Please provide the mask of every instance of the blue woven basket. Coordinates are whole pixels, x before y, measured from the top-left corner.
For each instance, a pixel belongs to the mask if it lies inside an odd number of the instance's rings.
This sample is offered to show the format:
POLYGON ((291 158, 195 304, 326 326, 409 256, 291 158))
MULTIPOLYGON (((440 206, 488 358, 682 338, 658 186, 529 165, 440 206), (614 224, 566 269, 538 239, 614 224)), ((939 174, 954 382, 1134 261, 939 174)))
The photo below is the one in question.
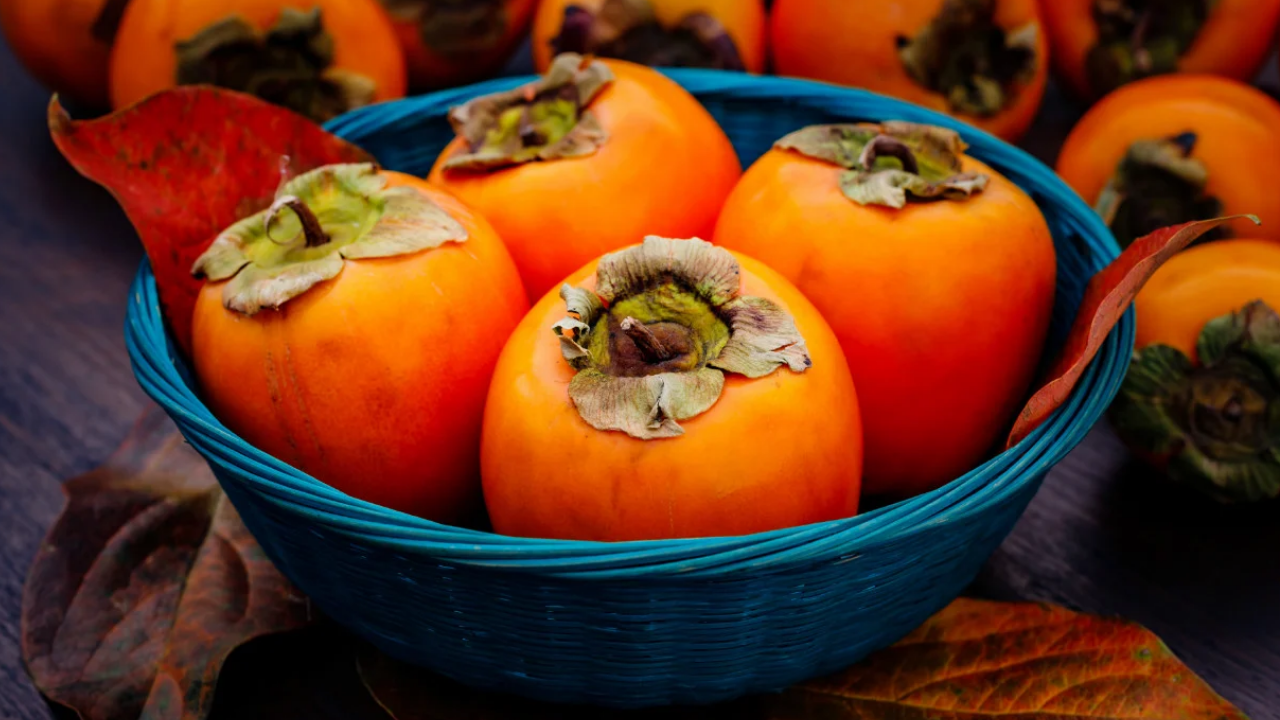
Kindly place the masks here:
MULTIPOLYGON (((1119 388, 1133 342, 1133 314, 1121 320, 1066 405, 1022 443, 936 491, 852 518, 750 536, 611 544, 513 538, 432 523, 351 498, 264 454, 227 430, 198 398, 161 319, 153 277, 144 263, 132 290, 126 329, 128 347, 140 386, 168 411, 190 443, 209 461, 223 487, 268 555, 324 612, 388 653, 475 686, 555 701, 628 707, 713 702, 775 689, 842 668, 895 641, 956 597, 1010 530, 1050 468, 1083 438, 1119 388)), ((839 121, 899 119, 949 126, 962 133, 974 154, 1005 174, 1037 200, 1055 235, 1060 273, 1049 353, 1061 343, 1090 276, 1117 255, 1119 249, 1097 216, 1047 168, 1021 151, 945 116, 875 94, 804 81, 682 69, 667 73, 703 101, 723 126, 747 165, 783 134, 809 124, 839 121)), ((529 78, 510 78, 360 110, 331 122, 330 129, 371 151, 387 168, 422 175, 452 135, 443 117, 449 107, 477 95, 513 87, 529 78)))

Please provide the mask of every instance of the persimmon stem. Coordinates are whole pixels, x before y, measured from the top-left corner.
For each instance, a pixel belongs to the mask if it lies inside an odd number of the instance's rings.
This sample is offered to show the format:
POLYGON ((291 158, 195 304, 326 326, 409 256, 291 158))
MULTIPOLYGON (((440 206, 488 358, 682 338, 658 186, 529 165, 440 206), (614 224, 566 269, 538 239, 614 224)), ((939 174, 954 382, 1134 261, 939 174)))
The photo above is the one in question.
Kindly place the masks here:
POLYGON ((329 242, 331 238, 322 228, 316 216, 308 206, 295 195, 286 195, 277 199, 269 209, 264 221, 267 237, 274 242, 278 242, 271 234, 272 227, 281 210, 286 208, 292 211, 298 218, 302 227, 305 240, 305 247, 310 248, 319 247, 329 242))
POLYGON ((1196 145, 1198 138, 1196 132, 1187 131, 1172 137, 1170 140, 1182 150, 1184 157, 1190 157, 1196 145))
POLYGON ((621 330, 630 337, 646 361, 652 364, 666 361, 672 357, 670 350, 663 344, 647 326, 633 317, 628 317, 623 319, 620 325, 621 330))
POLYGON ((909 173, 918 174, 918 163, 911 149, 902 141, 897 138, 884 134, 879 134, 866 144, 859 158, 859 164, 868 171, 872 169, 877 159, 882 156, 895 157, 902 163, 903 170, 909 173))

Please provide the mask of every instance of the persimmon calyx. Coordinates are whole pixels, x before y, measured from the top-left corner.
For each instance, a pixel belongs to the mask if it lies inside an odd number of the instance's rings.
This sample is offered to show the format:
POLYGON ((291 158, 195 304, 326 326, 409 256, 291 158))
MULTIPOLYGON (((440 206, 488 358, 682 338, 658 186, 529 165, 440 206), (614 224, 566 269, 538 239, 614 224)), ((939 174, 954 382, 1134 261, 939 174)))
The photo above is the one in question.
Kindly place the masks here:
MULTIPOLYGON (((1222 203, 1215 197, 1204 194, 1209 177, 1208 168, 1198 159, 1192 156, 1197 139, 1196 133, 1185 132, 1172 137, 1140 140, 1130 146, 1095 203, 1095 209, 1110 228, 1121 246, 1126 247, 1135 240, 1160 228, 1222 215, 1222 203)), ((1222 237, 1227 230, 1220 228, 1197 241, 1201 243, 1222 237)))
POLYGON ((551 328, 560 341, 563 357, 576 371, 567 391, 582 419, 597 430, 620 431, 643 440, 677 437, 685 432, 678 422, 708 411, 721 396, 726 372, 759 379, 784 366, 801 373, 812 365, 805 343, 789 314, 770 299, 741 295, 740 264, 730 252, 699 239, 676 240, 650 236, 640 245, 604 256, 598 263, 595 292, 566 284, 559 290, 568 312, 551 328))
POLYGON ((347 260, 395 257, 434 248, 448 242, 464 242, 467 238, 465 227, 419 190, 407 186, 387 187, 387 177, 372 163, 328 165, 305 173, 283 184, 272 207, 240 220, 220 234, 194 264, 192 274, 214 281, 228 280, 223 289, 223 301, 226 308, 251 316, 264 308, 276 309, 318 284, 338 276, 347 260))
POLYGON ((1173 347, 1156 344, 1137 352, 1110 413, 1117 432, 1142 452, 1163 461, 1171 478, 1207 493, 1223 503, 1248 502, 1280 497, 1280 315, 1257 300, 1242 309, 1210 321, 1203 329, 1197 344, 1198 364, 1173 347))
POLYGON ((590 156, 607 141, 607 134, 588 106, 593 99, 613 81, 614 75, 607 65, 582 55, 567 53, 558 56, 542 78, 513 90, 480 97, 450 110, 448 118, 457 135, 465 140, 466 146, 446 159, 443 165, 444 169, 489 169, 535 161, 590 156))
POLYGON ((178 83, 214 85, 251 94, 304 115, 317 122, 324 122, 343 113, 373 103, 377 88, 373 80, 361 74, 333 67, 334 41, 325 29, 319 7, 304 11, 287 7, 282 9, 276 24, 264 33, 236 14, 203 29, 194 36, 176 44, 178 83))
POLYGON ((793 151, 846 168, 839 181, 842 191, 849 199, 862 205, 878 205, 901 209, 911 199, 918 201, 963 199, 984 189, 989 181, 988 175, 962 171, 962 158, 966 145, 957 133, 944 128, 903 122, 890 121, 878 125, 866 123, 809 126, 785 136, 775 143, 775 148, 793 151))
POLYGON ((417 25, 423 45, 431 52, 456 61, 489 51, 501 42, 507 31, 510 21, 506 0, 382 0, 383 5, 394 19, 417 25))
POLYGON ((1035 21, 1007 30, 995 22, 996 0, 945 0, 939 13, 913 37, 897 37, 899 60, 916 83, 943 96, 953 111, 986 118, 997 114, 1009 104, 1019 85, 1035 77, 1039 28, 1035 21))
POLYGON ((567 5, 559 34, 551 41, 554 52, 572 52, 616 58, 650 66, 710 68, 743 71, 745 67, 735 43, 719 20, 709 13, 693 11, 671 27, 663 27, 650 0, 605 0, 597 13, 573 4, 567 5))
POLYGON ((1097 30, 1097 41, 1085 57, 1085 70, 1091 90, 1096 96, 1101 96, 1129 82, 1154 75, 1175 72, 1182 55, 1190 48, 1219 0, 1093 0, 1091 11, 1097 30))

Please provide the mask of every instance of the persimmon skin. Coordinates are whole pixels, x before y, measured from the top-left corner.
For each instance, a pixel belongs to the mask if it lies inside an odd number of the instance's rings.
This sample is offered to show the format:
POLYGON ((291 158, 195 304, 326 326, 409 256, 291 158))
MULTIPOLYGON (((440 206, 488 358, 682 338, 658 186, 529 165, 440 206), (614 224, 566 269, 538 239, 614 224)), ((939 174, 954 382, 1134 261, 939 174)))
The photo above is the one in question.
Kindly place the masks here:
POLYGON ((424 43, 418 23, 392 19, 405 56, 410 88, 431 90, 475 82, 498 73, 522 39, 528 28, 538 0, 506 0, 505 5, 509 20, 502 38, 496 42, 490 52, 480 56, 470 55, 462 59, 452 59, 434 51, 424 43))
POLYGON ((1274 309, 1280 308, 1280 244, 1273 240, 1242 238, 1212 242, 1190 248, 1174 256, 1153 275, 1136 298, 1137 331, 1135 349, 1141 349, 1154 344, 1169 345, 1181 351, 1193 361, 1197 360, 1197 341, 1203 328, 1209 321, 1240 309, 1254 301, 1261 300, 1274 309))
POLYGON ((53 90, 95 108, 105 108, 109 105, 107 67, 111 44, 94 36, 93 28, 109 0, 63 0, 56 2, 49 0, 0 0, 0 23, 10 47, 23 64, 40 82, 53 90))
MULTIPOLYGON (((937 111, 951 113, 945 97, 915 82, 900 60, 895 40, 900 35, 913 37, 938 14, 945 0, 885 0, 872 6, 844 0, 777 0, 769 17, 769 44, 775 72, 779 75, 801 77, 866 89, 905 100, 937 111)), ((1034 78, 1019 88, 1013 102, 991 117, 952 113, 964 121, 1012 142, 1021 137, 1034 121, 1046 88, 1049 60, 1048 41, 1041 23, 1037 30, 1034 78)), ((1035 0, 998 0, 995 21, 1008 31, 1040 17, 1035 0)))
POLYGON ((976 467, 1002 434, 1024 401, 1042 350, 1055 296, 1056 260, 1050 232, 1037 207, 1025 193, 976 159, 963 157, 963 170, 990 174, 986 190, 964 201, 911 203, 901 210, 857 205, 841 193, 837 181, 844 169, 794 152, 774 149, 762 156, 746 173, 725 204, 713 243, 761 259, 801 289, 825 317, 840 341, 859 393, 865 437, 864 489, 868 494, 903 497, 933 489, 976 467))
POLYGON ((1133 141, 1173 136, 1189 130, 1198 136, 1192 155, 1203 162, 1209 174, 1205 192, 1223 201, 1222 215, 1249 213, 1258 215, 1264 223, 1258 229, 1246 220, 1228 227, 1280 240, 1280 195, 1274 191, 1274 158, 1280 158, 1280 104, 1259 90, 1239 82, 1210 75, 1175 74, 1149 78, 1131 83, 1107 95, 1084 115, 1065 140, 1055 170, 1087 203, 1094 204, 1133 141))
POLYGON ((491 374, 504 341, 529 307, 515 269, 498 236, 484 219, 451 196, 415 178, 388 172, 389 186, 410 185, 424 192, 466 228, 468 240, 400 257, 347 261, 340 275, 273 309, 246 316, 224 308, 221 295, 224 283, 208 283, 199 295, 193 319, 193 358, 202 396, 217 418, 256 447, 357 498, 443 522, 463 522, 480 508, 479 445, 483 408, 491 374))
POLYGON ((334 40, 334 66, 366 76, 376 83, 375 102, 403 97, 406 89, 405 61, 392 24, 378 0, 163 0, 132 0, 120 25, 110 64, 110 92, 113 105, 116 109, 128 106, 176 84, 177 62, 175 43, 192 37, 203 29, 232 15, 238 15, 262 31, 276 23, 282 10, 287 7, 303 10, 320 7, 325 29, 334 40))
MULTIPOLYGON (((862 459, 862 437, 857 395, 833 333, 811 304, 777 273, 755 260, 740 255, 743 294, 772 299, 793 316, 814 364, 800 374, 783 367, 757 380, 726 373, 724 393, 708 412, 681 422, 686 433, 673 439, 639 440, 622 433, 595 430, 581 418, 566 391, 574 372, 563 357, 550 326, 565 315, 564 303, 554 291, 543 297, 512 335, 499 360, 486 407, 481 462, 486 503, 495 531, 505 535, 605 541, 738 535, 853 516, 858 508, 862 459)), ((594 290, 595 261, 564 281, 594 290)))
MULTIPOLYGON (((673 26, 690 14, 701 12, 715 17, 724 27, 735 46, 746 70, 752 73, 764 72, 766 60, 766 13, 761 0, 650 0, 659 21, 666 27, 673 26)), ((535 16, 531 41, 535 67, 538 72, 545 72, 554 57, 552 42, 559 34, 567 5, 575 5, 597 13, 605 0, 541 0, 535 16)))
POLYGON ((532 302, 538 299, 575 269, 608 252, 640 242, 647 235, 670 237, 711 237, 721 205, 741 173, 741 165, 727 137, 707 111, 677 84, 650 68, 626 62, 601 58, 615 72, 616 80, 591 102, 589 108, 609 135, 604 145, 590 156, 524 164, 492 171, 444 170, 441 163, 463 144, 456 138, 445 149, 428 176, 430 181, 448 190, 489 218, 512 253, 532 302))
MULTIPOLYGON (((1252 78, 1267 58, 1280 16, 1280 0, 1220 0, 1193 43, 1178 62, 1178 73, 1220 75, 1242 81, 1252 78)), ((1055 72, 1078 97, 1091 97, 1094 92, 1087 79, 1085 58, 1098 39, 1098 29, 1091 15, 1092 0, 1040 0, 1040 9, 1052 47, 1055 72)))

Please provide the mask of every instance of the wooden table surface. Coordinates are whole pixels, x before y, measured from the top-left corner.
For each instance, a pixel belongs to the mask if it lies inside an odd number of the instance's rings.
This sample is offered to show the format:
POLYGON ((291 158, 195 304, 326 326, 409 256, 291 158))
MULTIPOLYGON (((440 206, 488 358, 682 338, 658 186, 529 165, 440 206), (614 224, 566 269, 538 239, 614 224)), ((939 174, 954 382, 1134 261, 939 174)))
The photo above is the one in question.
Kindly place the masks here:
MULTIPOLYGON (((0 718, 22 720, 53 717, 25 674, 19 655, 19 609, 23 578, 44 532, 61 508, 60 480, 92 468, 112 451, 147 402, 130 371, 122 338, 125 292, 142 254, 130 225, 107 193, 77 175, 56 152, 47 134, 44 111, 50 95, 25 74, 6 48, 0 49, 0 285, 0 718)), ((1167 484, 1131 460, 1108 429, 1100 427, 1052 473, 1014 532, 989 562, 971 592, 988 598, 1046 600, 1084 611, 1123 616, 1146 624, 1198 673, 1255 720, 1280 719, 1280 506, 1225 509, 1167 484)), ((312 715, 299 710, 317 703, 298 699, 318 688, 350 687, 345 669, 297 648, 332 644, 333 638, 319 635, 287 646, 272 639, 255 645, 225 675, 215 715, 232 718, 351 717, 340 702, 312 715), (264 689, 277 699, 268 707, 245 699, 264 689)), ((1079 110, 1054 94, 1025 145, 1048 162, 1079 110)), ((1275 90, 1274 74, 1262 81, 1275 90)))

